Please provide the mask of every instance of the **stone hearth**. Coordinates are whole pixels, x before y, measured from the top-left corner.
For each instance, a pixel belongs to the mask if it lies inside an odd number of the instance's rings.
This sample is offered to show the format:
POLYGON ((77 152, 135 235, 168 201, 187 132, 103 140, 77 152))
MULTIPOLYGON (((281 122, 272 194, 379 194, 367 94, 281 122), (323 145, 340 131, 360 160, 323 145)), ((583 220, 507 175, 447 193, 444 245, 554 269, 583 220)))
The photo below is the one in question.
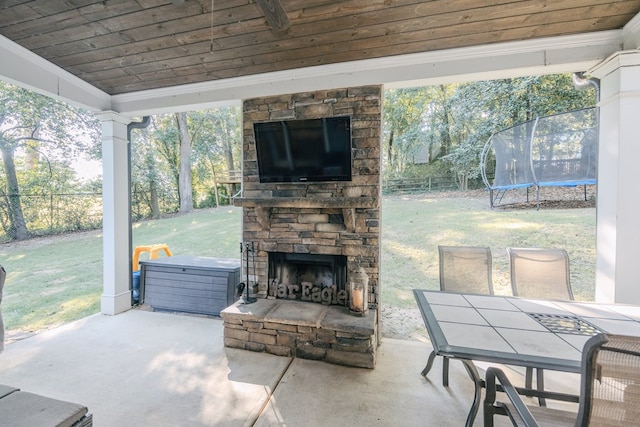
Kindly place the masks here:
POLYGON ((376 316, 374 312, 365 317, 357 317, 350 315, 345 307, 331 306, 279 299, 260 299, 252 304, 244 304, 240 301, 221 312, 225 328, 225 346, 254 351, 263 352, 284 356, 326 361, 330 363, 367 368, 373 368, 375 364, 375 350, 377 346, 376 327, 376 316))
MULTIPOLYGON (((254 248, 247 279, 259 302, 247 305, 235 304, 222 312, 225 325, 225 346, 321 360, 348 365, 373 367, 378 340, 380 233, 380 153, 382 88, 378 85, 285 95, 243 101, 243 191, 241 197, 234 198, 234 205, 243 207, 242 243, 252 243, 254 248), (351 119, 352 177, 351 181, 276 183, 260 183, 259 177, 253 124, 257 122, 324 118, 348 115, 351 119), (346 283, 365 284, 368 313, 365 317, 351 316, 347 307, 300 300, 278 300, 272 291, 275 278, 269 276, 269 258, 272 253, 308 255, 334 255, 346 258, 346 283)), ((247 271, 242 271, 242 278, 247 277, 247 271)))

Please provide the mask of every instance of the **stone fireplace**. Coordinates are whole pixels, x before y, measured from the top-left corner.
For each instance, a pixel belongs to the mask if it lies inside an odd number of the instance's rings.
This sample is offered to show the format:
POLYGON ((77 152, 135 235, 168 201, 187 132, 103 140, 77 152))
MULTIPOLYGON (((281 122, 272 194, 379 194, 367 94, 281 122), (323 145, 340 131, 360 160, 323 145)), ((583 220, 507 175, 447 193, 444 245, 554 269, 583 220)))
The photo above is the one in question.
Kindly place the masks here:
POLYGON ((378 339, 380 207, 380 191, 381 85, 301 93, 245 100, 243 104, 243 193, 234 200, 234 205, 243 207, 242 242, 250 242, 255 249, 249 275, 257 302, 252 304, 237 303, 222 312, 225 325, 225 346, 314 359, 355 366, 374 367, 378 339), (351 119, 352 177, 351 181, 287 183, 259 183, 253 123, 291 119, 314 119, 348 115, 351 119), (350 287, 364 281, 369 312, 361 318, 350 314, 348 304, 350 287))

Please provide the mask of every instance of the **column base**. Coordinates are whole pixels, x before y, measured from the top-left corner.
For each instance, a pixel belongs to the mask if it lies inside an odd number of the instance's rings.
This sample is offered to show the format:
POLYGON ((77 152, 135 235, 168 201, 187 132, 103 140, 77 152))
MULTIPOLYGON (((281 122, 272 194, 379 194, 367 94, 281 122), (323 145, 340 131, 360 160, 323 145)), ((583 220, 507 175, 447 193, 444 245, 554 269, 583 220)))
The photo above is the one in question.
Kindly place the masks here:
POLYGON ((127 291, 123 293, 118 295, 102 295, 101 300, 101 313, 108 315, 116 315, 132 309, 131 298, 131 291, 127 291))

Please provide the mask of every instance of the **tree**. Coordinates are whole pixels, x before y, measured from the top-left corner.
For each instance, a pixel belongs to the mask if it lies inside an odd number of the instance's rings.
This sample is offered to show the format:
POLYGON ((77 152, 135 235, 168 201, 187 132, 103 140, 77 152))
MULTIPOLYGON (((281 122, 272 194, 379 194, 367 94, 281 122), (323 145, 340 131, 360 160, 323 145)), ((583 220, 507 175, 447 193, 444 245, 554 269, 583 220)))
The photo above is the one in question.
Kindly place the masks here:
POLYGON ((15 145, 6 143, 3 137, 0 141, 0 152, 2 155, 6 178, 8 205, 8 212, 9 222, 8 233, 11 238, 17 240, 23 240, 28 239, 29 235, 23 213, 20 198, 20 192, 14 159, 15 145))
POLYGON ((154 192, 162 192, 165 199, 177 194, 178 203, 171 201, 165 204, 164 212, 168 205, 172 211, 187 212, 198 206, 217 206, 217 197, 214 205, 213 200, 217 195, 216 174, 223 174, 236 168, 236 159, 240 157, 241 147, 241 129, 240 110, 236 107, 228 107, 182 113, 158 115, 154 116, 147 132, 142 132, 135 136, 132 147, 132 185, 136 189, 133 209, 138 208, 138 216, 143 216, 148 211, 143 205, 147 205, 154 216, 159 202, 154 203, 154 192))
POLYGON ((386 143, 386 159, 387 173, 396 174, 402 173, 405 163, 410 160, 415 151, 426 143, 424 125, 425 116, 428 112, 428 101, 430 97, 431 87, 387 90, 384 111, 384 120, 385 124, 384 131, 386 143))
MULTIPOLYGON (((203 191, 210 194, 210 189, 213 188, 213 195, 215 199, 215 206, 219 206, 219 190, 217 184, 221 177, 238 168, 236 160, 240 158, 242 132, 240 109, 236 107, 225 107, 190 113, 190 124, 194 129, 194 150, 197 180, 203 187, 203 191)), ((237 190, 235 186, 231 189, 234 194, 237 190)))
POLYGON ((432 133, 429 137, 433 145, 437 150, 432 157, 431 162, 436 161, 442 157, 446 156, 451 151, 453 143, 452 126, 452 106, 451 97, 456 88, 456 85, 436 85, 435 97, 431 105, 430 124, 429 128, 432 129, 432 133))
POLYGON ((151 218, 156 219, 160 218, 161 214, 159 199, 159 194, 164 185, 162 173, 160 169, 155 154, 154 156, 155 149, 149 135, 149 127, 133 132, 131 138, 131 166, 132 202, 132 212, 135 219, 149 216, 145 213, 149 211, 151 218))
POLYGON ((173 193, 178 200, 177 206, 174 209, 172 204, 171 212, 179 211, 179 198, 178 192, 179 184, 179 132, 176 125, 175 115, 171 114, 160 114, 152 117, 150 128, 149 126, 150 151, 149 155, 154 156, 155 161, 156 183, 167 180, 165 187, 166 191, 164 195, 165 199, 169 196, 169 192, 173 193))
POLYGON ((24 240, 30 236, 22 209, 20 187, 15 159, 16 151, 28 146, 44 155, 44 147, 48 151, 48 155, 57 155, 61 158, 68 158, 80 149, 85 150, 90 146, 99 142, 99 123, 93 114, 52 99, 0 81, 0 154, 2 154, 5 177, 9 224, 8 231, 9 237, 16 240, 24 240))
POLYGON ((530 76, 517 78, 444 85, 421 88, 390 90, 385 94, 384 132, 387 143, 386 167, 401 175, 404 168, 400 159, 410 161, 412 153, 421 146, 430 152, 430 161, 433 165, 444 164, 456 179, 459 187, 465 190, 468 180, 479 174, 479 154, 489 137, 497 131, 544 116, 589 107, 595 105, 594 90, 579 90, 573 85, 572 76, 568 74, 556 75, 530 76))
POLYGON ((478 161, 482 147, 482 145, 468 143, 458 145, 448 154, 440 159, 450 164, 450 168, 456 179, 456 183, 459 190, 468 190, 468 182, 470 178, 474 178, 478 176, 480 172, 478 165, 478 161))

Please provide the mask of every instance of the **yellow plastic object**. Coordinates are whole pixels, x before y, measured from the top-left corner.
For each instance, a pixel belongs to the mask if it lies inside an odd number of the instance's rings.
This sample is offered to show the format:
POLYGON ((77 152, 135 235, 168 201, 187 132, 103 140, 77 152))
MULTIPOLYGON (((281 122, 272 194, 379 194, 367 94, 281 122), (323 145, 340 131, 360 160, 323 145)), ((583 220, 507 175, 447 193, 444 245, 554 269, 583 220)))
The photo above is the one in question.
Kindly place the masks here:
POLYGON ((134 272, 139 269, 139 260, 140 254, 149 253, 149 259, 155 259, 159 258, 159 254, 162 250, 168 256, 173 256, 167 244, 154 244, 152 245, 146 245, 136 246, 134 250, 132 264, 132 271, 134 272))

